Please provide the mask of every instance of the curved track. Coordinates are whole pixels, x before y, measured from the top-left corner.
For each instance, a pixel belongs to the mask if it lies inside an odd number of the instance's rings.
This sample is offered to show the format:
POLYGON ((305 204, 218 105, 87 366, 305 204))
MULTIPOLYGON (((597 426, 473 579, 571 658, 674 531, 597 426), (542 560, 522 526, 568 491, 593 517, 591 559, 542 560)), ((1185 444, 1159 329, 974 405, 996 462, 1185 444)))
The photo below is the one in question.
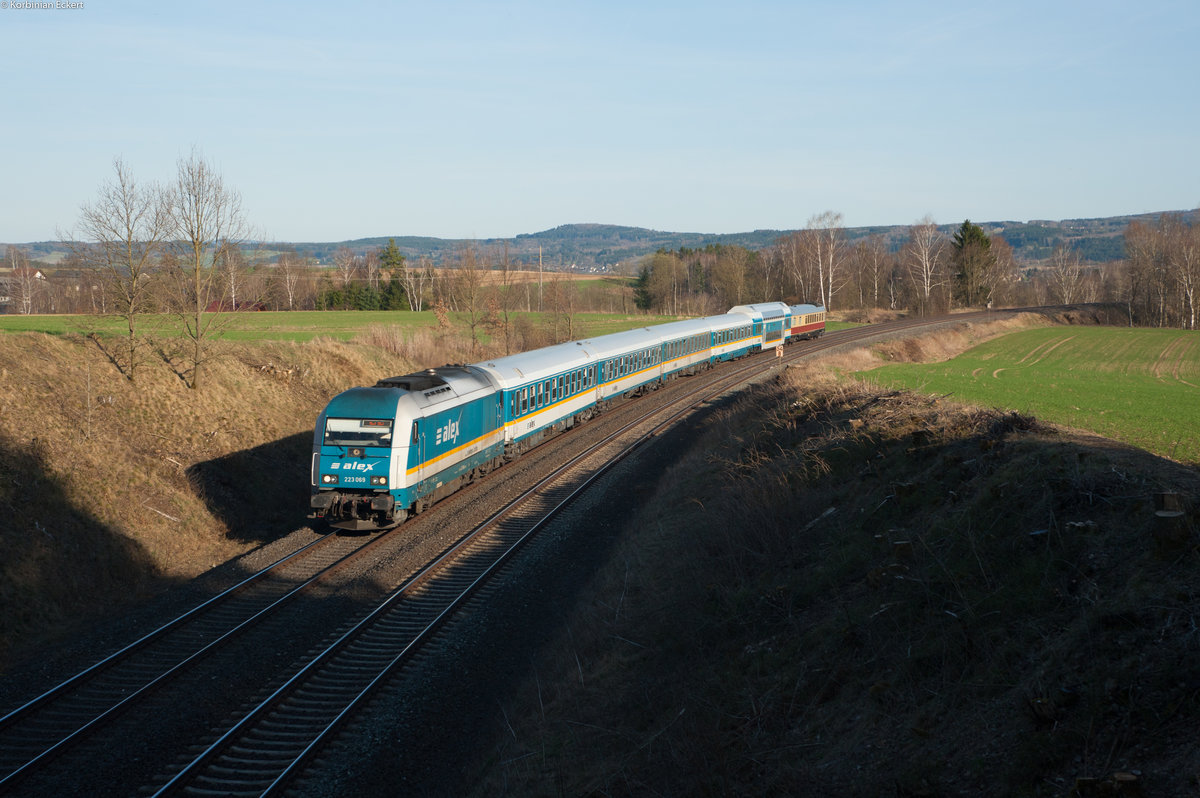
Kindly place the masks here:
MULTIPOLYGON (((159 763, 158 794, 180 791, 225 794, 267 794, 287 783, 369 695, 429 639, 431 634, 561 508, 606 470, 683 413, 757 375, 773 373, 777 358, 769 352, 716 367, 707 377, 686 378, 687 389, 662 392, 667 400, 636 404, 632 419, 590 446, 416 572, 331 643, 314 651, 279 680, 282 684, 195 746, 201 754, 159 763)), ((332 535, 320 538, 17 709, 0 719, 0 790, 6 790, 84 739, 103 745, 106 726, 118 715, 136 714, 144 700, 294 598, 308 592, 394 535, 379 535, 366 539, 332 535)), ((833 348, 883 338, 917 328, 994 317, 997 313, 973 313, 939 319, 893 322, 827 333, 823 338, 787 346, 785 364, 833 348)), ((542 445, 574 436, 573 430, 542 445)), ((576 429, 590 430, 599 425, 592 422, 576 429)))
POLYGON ((435 631, 556 514, 611 467, 693 407, 723 393, 763 369, 764 357, 726 369, 701 392, 695 392, 646 411, 566 462, 531 489, 473 530, 443 555, 416 574, 353 627, 304 665, 291 679, 254 708, 200 754, 185 765, 154 794, 164 795, 179 791, 200 794, 269 795, 280 790, 368 697, 427 642, 435 631))

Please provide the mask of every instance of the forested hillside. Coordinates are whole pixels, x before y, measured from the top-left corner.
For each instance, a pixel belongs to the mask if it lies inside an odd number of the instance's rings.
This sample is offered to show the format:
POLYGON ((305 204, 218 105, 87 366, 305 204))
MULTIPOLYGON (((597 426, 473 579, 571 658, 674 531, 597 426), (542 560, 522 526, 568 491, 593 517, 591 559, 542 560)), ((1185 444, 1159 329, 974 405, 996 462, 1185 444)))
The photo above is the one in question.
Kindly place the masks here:
MULTIPOLYGON (((658 250, 699 249, 712 245, 737 246, 752 250, 768 248, 782 238, 803 228, 784 230, 763 229, 737 233, 700 233, 659 231, 639 227, 599 224, 566 224, 544 231, 517 235, 513 238, 449 239, 419 236, 381 236, 337 242, 271 242, 262 248, 269 251, 294 250, 297 254, 330 265, 338 248, 362 251, 381 248, 393 237, 398 249, 411 261, 426 258, 436 263, 469 246, 506 254, 515 264, 525 267, 538 265, 539 256, 545 269, 616 270, 658 250)), ((1049 258, 1056 246, 1068 243, 1084 262, 1101 263, 1123 258, 1122 234, 1132 221, 1153 222, 1162 214, 1156 213, 1091 219, 980 222, 980 226, 990 235, 1001 234, 1013 248, 1015 258, 1021 262, 1037 262, 1049 258)), ((846 228, 847 239, 854 241, 880 235, 898 250, 908 233, 908 224, 846 228)), ((38 242, 20 245, 32 260, 55 265, 67 256, 67 248, 60 242, 38 242)), ((952 220, 938 226, 942 233, 950 236, 962 220, 952 220)))

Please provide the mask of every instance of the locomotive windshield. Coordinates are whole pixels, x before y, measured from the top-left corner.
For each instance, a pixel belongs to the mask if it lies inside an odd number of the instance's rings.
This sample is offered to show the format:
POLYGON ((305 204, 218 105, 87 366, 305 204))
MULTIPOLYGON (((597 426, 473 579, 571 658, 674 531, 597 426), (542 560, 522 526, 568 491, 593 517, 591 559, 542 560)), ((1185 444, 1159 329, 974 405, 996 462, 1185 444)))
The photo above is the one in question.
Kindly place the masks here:
POLYGON ((328 418, 324 436, 324 444, 334 446, 381 447, 390 448, 392 444, 392 419, 358 419, 328 418))

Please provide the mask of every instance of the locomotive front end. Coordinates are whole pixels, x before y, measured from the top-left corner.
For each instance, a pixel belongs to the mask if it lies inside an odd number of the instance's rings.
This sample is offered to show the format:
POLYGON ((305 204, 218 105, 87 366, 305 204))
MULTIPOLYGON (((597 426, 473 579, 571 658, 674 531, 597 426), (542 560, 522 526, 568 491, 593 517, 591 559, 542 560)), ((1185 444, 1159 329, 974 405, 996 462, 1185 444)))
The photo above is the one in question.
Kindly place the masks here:
POLYGON ((377 388, 356 388, 336 396, 318 419, 314 432, 310 518, 324 518, 332 527, 350 530, 375 530, 389 528, 402 522, 406 516, 405 506, 398 499, 403 464, 407 457, 407 426, 397 435, 398 391, 377 388))

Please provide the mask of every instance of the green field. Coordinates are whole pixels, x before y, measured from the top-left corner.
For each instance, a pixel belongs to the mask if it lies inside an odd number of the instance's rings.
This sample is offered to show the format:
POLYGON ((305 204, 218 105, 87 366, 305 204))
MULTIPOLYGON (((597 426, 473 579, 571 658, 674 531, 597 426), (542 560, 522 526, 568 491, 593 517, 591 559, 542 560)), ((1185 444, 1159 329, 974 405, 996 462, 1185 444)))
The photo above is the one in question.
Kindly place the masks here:
POLYGON ((1017 410, 1051 422, 1099 433, 1184 462, 1200 462, 1200 334, 1193 331, 1075 327, 1038 329, 1014 333, 976 347, 945 363, 886 366, 856 375, 863 379, 931 394, 946 395, 966 403, 1017 410))
MULTIPOLYGON (((437 323, 432 311, 413 312, 395 311, 267 311, 250 313, 220 314, 221 338, 243 341, 266 340, 306 341, 319 336, 350 340, 372 325, 398 326, 404 328, 435 328, 437 323)), ((103 336, 125 335, 124 320, 116 317, 93 315, 0 315, 0 332, 41 332, 54 335, 96 333, 103 336)), ((573 315, 574 328, 583 332, 575 337, 590 337, 673 321, 679 317, 656 315, 641 315, 585 312, 573 315)), ((145 332, 157 329, 169 331, 178 323, 174 316, 144 316, 138 323, 145 332)), ((545 327, 551 323, 549 314, 517 313, 512 318, 528 317, 533 325, 545 327)), ((461 329, 466 329, 466 314, 450 313, 451 320, 461 329)), ((829 329, 834 330, 858 325, 831 321, 829 329)))
MULTIPOLYGON (((224 339, 244 341, 265 340, 307 341, 320 335, 348 341, 372 325, 398 326, 404 328, 436 328, 437 322, 432 311, 413 312, 389 311, 267 311, 250 313, 219 314, 222 318, 217 321, 224 339)), ((55 335, 96 333, 103 336, 119 336, 125 334, 124 320, 116 317, 87 315, 2 315, 0 319, 0 332, 41 332, 55 335)), ((578 313, 573 316, 573 326, 588 337, 675 320, 675 317, 595 313, 578 313)), ((139 323, 144 331, 173 329, 178 322, 173 316, 145 316, 139 323)), ((549 314, 519 313, 513 317, 528 317, 534 325, 543 326, 550 324, 549 314)), ((464 314, 450 313, 451 321, 462 330, 468 323, 464 314)))

